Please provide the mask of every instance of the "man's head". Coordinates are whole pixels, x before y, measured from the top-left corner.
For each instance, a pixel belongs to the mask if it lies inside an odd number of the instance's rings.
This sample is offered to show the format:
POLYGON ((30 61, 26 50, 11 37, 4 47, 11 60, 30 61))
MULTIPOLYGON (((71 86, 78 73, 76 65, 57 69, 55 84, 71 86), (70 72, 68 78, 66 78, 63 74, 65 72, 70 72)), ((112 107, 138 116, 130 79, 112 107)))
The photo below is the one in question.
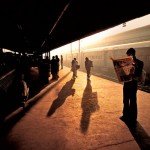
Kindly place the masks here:
POLYGON ((87 56, 85 59, 85 60, 89 60, 87 56))
POLYGON ((134 48, 129 48, 126 53, 128 56, 135 56, 136 51, 135 50, 134 48))

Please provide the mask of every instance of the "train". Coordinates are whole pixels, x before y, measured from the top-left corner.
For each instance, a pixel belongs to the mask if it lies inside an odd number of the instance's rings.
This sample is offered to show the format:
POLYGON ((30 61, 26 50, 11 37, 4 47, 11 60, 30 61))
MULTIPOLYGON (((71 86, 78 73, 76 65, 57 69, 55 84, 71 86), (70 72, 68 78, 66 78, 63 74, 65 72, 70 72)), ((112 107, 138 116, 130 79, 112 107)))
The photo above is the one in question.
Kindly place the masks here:
MULTIPOLYGON (((141 27, 127 31, 113 35, 102 38, 97 39, 93 42, 92 43, 88 42, 83 44, 82 40, 79 40, 77 46, 72 46, 71 44, 63 50, 59 49, 60 50, 56 52, 63 56, 63 61, 64 66, 71 67, 71 62, 73 58, 77 59, 80 65, 80 69, 81 71, 85 71, 85 65, 84 67, 85 57, 87 57, 94 62, 93 63, 92 74, 95 75, 103 77, 117 82, 118 81, 116 73, 112 62, 111 57, 116 59, 119 58, 126 56, 126 50, 132 47, 136 50, 136 57, 144 62, 144 69, 146 72, 146 77, 145 82, 143 86, 149 88, 150 86, 150 34, 150 25, 146 25, 146 26, 141 27)), ((50 54, 54 55, 54 52, 50 54)))

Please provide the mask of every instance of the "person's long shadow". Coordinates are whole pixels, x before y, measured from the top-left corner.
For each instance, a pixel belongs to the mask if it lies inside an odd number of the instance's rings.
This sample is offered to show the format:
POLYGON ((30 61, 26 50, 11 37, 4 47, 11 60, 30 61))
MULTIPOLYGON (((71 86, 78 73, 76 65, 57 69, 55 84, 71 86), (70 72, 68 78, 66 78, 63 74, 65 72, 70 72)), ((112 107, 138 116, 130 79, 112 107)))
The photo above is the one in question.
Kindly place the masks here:
POLYGON ((150 137, 146 132, 143 127, 142 127, 138 121, 135 123, 124 121, 125 125, 126 124, 130 131, 132 135, 141 149, 142 150, 150 150, 150 137))
POLYGON ((100 106, 98 105, 97 92, 92 92, 92 90, 91 81, 89 80, 87 80, 87 84, 83 94, 81 105, 83 111, 82 112, 82 116, 80 124, 80 128, 82 133, 86 133, 88 129, 90 121, 90 117, 92 113, 97 111, 98 109, 99 111, 100 106))
POLYGON ((51 116, 60 106, 62 106, 65 101, 67 97, 71 95, 74 96, 75 90, 76 89, 72 89, 73 83, 74 85, 75 80, 71 80, 67 82, 66 83, 62 88, 58 95, 58 98, 54 100, 47 114, 47 116, 51 116))

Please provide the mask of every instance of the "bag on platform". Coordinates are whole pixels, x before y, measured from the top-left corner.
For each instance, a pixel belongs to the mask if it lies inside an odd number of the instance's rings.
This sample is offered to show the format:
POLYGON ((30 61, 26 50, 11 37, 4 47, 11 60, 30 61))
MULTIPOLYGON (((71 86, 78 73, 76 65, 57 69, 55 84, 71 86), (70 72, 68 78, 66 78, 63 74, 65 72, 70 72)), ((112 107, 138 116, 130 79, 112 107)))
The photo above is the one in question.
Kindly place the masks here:
POLYGON ((90 61, 90 67, 93 67, 93 61, 90 61))
POLYGON ((80 65, 76 65, 76 69, 80 69, 80 65))

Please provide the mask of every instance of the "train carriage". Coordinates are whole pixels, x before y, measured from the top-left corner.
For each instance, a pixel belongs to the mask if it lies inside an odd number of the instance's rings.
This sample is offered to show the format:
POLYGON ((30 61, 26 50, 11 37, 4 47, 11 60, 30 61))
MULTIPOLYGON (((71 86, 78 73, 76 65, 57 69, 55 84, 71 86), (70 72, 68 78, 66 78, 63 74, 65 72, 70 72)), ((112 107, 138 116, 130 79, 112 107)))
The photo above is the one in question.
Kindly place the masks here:
POLYGON ((150 60, 150 25, 146 26, 142 27, 131 30, 117 34, 106 37, 102 39, 97 39, 93 42, 92 43, 88 42, 83 47, 82 42, 80 42, 80 46, 78 51, 77 48, 73 49, 73 47, 64 54, 70 59, 67 59, 64 63, 65 66, 70 67, 70 63, 73 58, 76 57, 80 64, 80 70, 85 71, 84 63, 85 59, 85 57, 89 57, 89 59, 93 61, 94 68, 93 66, 92 70, 92 74, 99 75, 111 80, 116 80, 117 82, 117 77, 113 67, 113 64, 110 58, 111 57, 116 59, 119 58, 126 56, 126 50, 132 47, 136 50, 136 55, 138 59, 142 60, 144 63, 144 69, 146 72, 146 80, 145 85, 150 85, 150 66, 149 68, 150 60))

